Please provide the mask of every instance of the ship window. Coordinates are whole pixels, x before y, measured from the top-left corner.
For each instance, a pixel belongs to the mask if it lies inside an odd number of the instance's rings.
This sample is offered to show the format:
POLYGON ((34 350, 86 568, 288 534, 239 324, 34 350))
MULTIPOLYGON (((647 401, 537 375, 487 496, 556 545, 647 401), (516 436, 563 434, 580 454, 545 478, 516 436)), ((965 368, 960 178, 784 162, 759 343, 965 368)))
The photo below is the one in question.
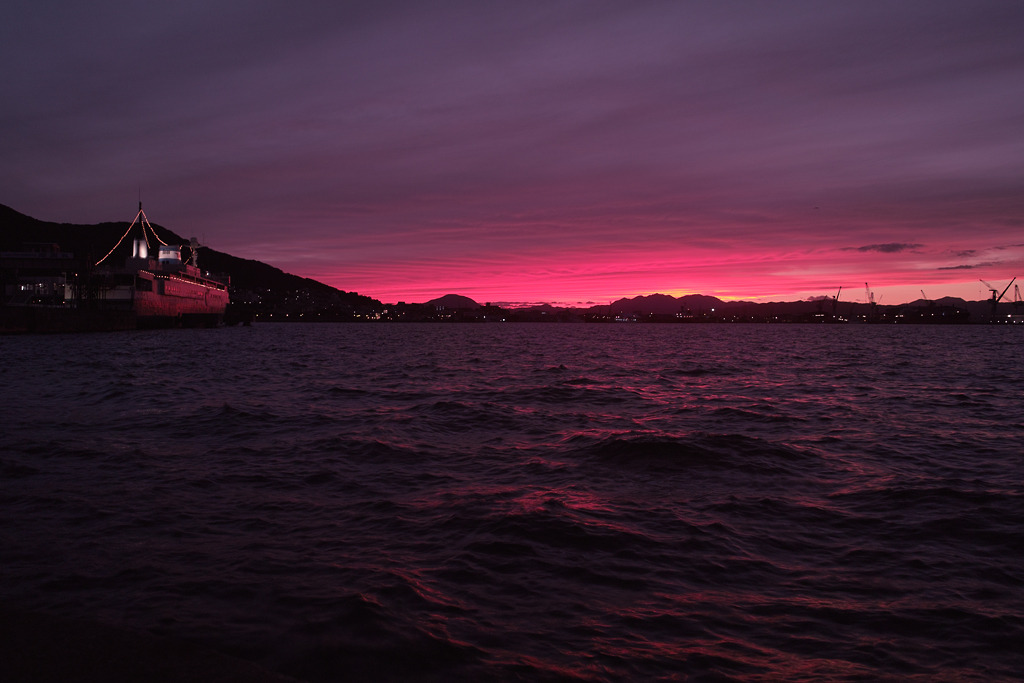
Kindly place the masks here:
POLYGON ((136 283, 136 287, 137 291, 153 291, 153 282, 150 280, 142 278, 138 278, 136 283))

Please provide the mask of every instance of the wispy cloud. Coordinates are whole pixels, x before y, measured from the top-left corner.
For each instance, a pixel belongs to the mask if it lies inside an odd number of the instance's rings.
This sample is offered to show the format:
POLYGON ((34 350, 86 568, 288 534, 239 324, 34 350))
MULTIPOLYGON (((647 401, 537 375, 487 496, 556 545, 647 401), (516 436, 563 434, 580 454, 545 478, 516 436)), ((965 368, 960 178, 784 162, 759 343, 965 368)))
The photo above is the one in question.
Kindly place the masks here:
POLYGON ((873 244, 857 247, 850 247, 843 249, 847 251, 869 252, 894 253, 918 249, 925 245, 917 243, 901 243, 894 242, 890 243, 873 244))
POLYGON ((938 270, 966 270, 996 266, 1000 262, 982 262, 984 263, 970 264, 964 264, 953 266, 938 267, 938 270))

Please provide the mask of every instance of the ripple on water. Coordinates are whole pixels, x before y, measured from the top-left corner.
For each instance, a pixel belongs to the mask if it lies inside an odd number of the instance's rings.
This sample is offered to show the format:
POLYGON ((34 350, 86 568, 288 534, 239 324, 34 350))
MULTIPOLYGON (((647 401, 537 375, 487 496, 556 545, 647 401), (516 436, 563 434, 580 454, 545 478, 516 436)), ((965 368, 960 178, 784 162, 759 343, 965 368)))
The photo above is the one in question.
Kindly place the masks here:
POLYGON ((1024 637, 1024 554, 1019 394, 1024 368, 974 351, 995 343, 1011 358, 1022 342, 1016 331, 971 327, 944 331, 869 326, 567 325, 263 325, 250 328, 144 334, 77 336, 70 356, 66 337, 3 338, 5 390, 0 401, 0 597, 14 603, 196 640, 310 681, 406 679, 650 680, 689 676, 700 679, 1012 680, 1024 667, 1017 645, 1024 637))

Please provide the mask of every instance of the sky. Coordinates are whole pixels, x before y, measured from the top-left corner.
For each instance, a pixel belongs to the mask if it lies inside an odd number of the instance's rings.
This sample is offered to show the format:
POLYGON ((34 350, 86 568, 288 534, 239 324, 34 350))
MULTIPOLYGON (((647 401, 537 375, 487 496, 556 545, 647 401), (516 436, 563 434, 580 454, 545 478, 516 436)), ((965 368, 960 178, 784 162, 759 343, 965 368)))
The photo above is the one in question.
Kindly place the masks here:
POLYGON ((865 282, 884 304, 955 295, 974 301, 990 295, 982 279, 1001 289, 1024 270, 1024 5, 1016 0, 600 1, 265 2, 261 0, 150 2, 7 0, 0 9, 0 203, 42 220, 81 223, 133 220, 140 192, 149 220, 217 249, 388 302, 422 302, 451 292, 494 303, 602 304, 627 295, 704 293, 727 299, 792 300, 842 293, 841 300, 865 301, 865 282))

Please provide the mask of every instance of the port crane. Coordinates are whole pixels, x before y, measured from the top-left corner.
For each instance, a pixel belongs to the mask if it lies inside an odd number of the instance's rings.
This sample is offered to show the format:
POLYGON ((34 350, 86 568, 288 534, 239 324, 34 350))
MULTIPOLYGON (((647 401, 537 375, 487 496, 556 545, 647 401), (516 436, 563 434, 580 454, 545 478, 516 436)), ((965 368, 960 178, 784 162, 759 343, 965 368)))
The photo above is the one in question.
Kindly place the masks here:
POLYGON ((979 280, 991 291, 991 313, 990 322, 996 322, 997 308, 998 304, 1003 297, 1016 280, 1015 276, 1001 292, 997 295, 998 289, 987 282, 983 280, 979 280))
POLYGON ((866 281, 865 285, 865 289, 868 302, 873 306, 880 304, 881 299, 884 295, 880 296, 876 302, 874 293, 870 289, 868 284, 866 281))
POLYGON ((839 296, 843 287, 841 285, 836 295, 832 299, 832 315, 833 319, 836 317, 837 307, 839 296))
POLYGON ((873 319, 877 317, 877 306, 880 302, 882 297, 880 296, 877 301, 867 282, 865 282, 865 289, 867 300, 870 305, 870 317, 873 319))

